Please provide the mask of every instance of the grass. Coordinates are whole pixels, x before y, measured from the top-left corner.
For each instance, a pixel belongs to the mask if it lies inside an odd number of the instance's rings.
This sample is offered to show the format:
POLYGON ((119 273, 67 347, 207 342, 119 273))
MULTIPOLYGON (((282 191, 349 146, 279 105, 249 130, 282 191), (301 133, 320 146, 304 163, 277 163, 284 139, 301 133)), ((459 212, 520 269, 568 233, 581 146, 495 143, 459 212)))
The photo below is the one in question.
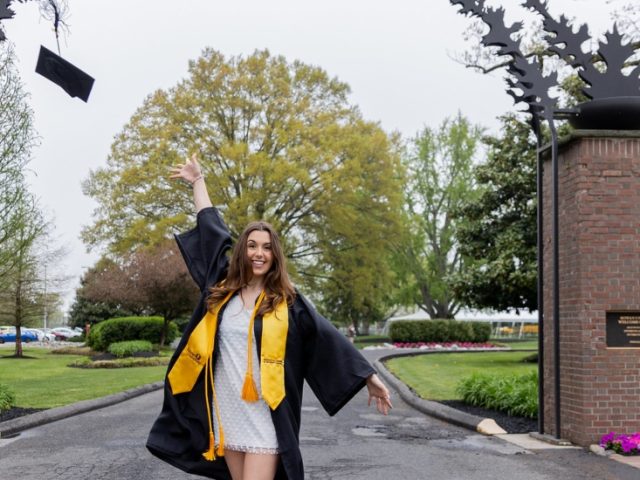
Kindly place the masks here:
POLYGON ((530 354, 530 352, 516 352, 489 352, 467 353, 430 354, 396 358, 386 361, 387 368, 423 398, 433 400, 447 400, 460 399, 460 395, 455 392, 455 388, 459 381, 476 372, 484 372, 508 375, 513 374, 522 374, 537 370, 537 364, 521 363, 522 359, 530 354))
POLYGON ((503 338, 493 338, 489 341, 494 344, 503 346, 511 348, 513 350, 538 350, 538 340, 536 339, 518 340, 520 339, 512 340, 506 340, 503 338))
POLYGON ((357 348, 361 349, 367 346, 376 345, 386 343, 390 343, 391 341, 389 337, 385 335, 366 335, 361 336, 357 336, 354 343, 357 348))
POLYGON ((6 384, 16 395, 16 406, 26 408, 50 408, 107 395, 145 384, 162 380, 166 371, 166 366, 113 369, 89 369, 71 368, 66 366, 74 361, 85 357, 78 355, 55 355, 46 350, 34 348, 24 348, 24 354, 32 358, 23 359, 5 358, 13 353, 13 350, 2 351, 5 357, 0 356, 0 383, 6 384))

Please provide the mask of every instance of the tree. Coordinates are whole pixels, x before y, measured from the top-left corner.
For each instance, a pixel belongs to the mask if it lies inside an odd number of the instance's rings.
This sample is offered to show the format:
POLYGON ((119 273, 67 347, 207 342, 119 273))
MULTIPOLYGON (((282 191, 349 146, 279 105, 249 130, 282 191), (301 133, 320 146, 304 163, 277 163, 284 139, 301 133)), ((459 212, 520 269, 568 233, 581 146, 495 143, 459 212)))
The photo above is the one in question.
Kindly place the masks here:
MULTIPOLYGON (((157 244, 174 232, 191 224, 191 190, 168 182, 167 175, 168 166, 182 161, 192 152, 198 152, 214 206, 219 205, 234 238, 249 221, 261 218, 273 224, 280 233, 296 281, 310 285, 313 278, 324 278, 338 271, 343 252, 364 248, 363 239, 383 257, 384 239, 394 235, 401 202, 401 165, 394 142, 376 124, 364 121, 357 108, 348 103, 349 86, 330 77, 322 69, 272 56, 266 51, 258 51, 247 57, 226 58, 214 50, 206 49, 198 60, 189 63, 189 77, 167 91, 158 91, 148 97, 114 142, 106 167, 93 172, 84 186, 85 193, 98 201, 94 224, 84 229, 83 238, 91 248, 104 243, 113 257, 142 246, 157 244), (341 247, 327 254, 339 230, 341 247), (360 216, 356 230, 348 222, 360 216)), ((366 289, 358 288, 360 298, 366 289)))
MULTIPOLYGON (((355 179, 345 174, 335 180, 341 193, 337 199, 350 205, 351 209, 342 209, 332 203, 335 199, 330 197, 325 204, 326 214, 332 220, 324 225, 325 230, 320 243, 322 251, 318 265, 325 268, 315 268, 326 281, 319 282, 319 288, 322 292, 320 303, 322 312, 339 324, 356 326, 359 334, 368 334, 370 325, 383 320, 392 304, 395 280, 391 266, 393 246, 402 227, 400 215, 394 213, 395 206, 402 202, 402 192, 400 187, 405 181, 404 169, 378 157, 375 152, 389 147, 387 136, 379 131, 376 141, 371 141, 364 147, 370 152, 366 154, 377 165, 368 165, 368 171, 376 171, 375 176, 356 164, 345 164, 345 169, 359 175, 355 179), (398 187, 388 190, 381 195, 382 189, 372 183, 379 181, 380 176, 388 176, 398 187)), ((302 273, 307 274, 315 269, 303 269, 302 273)), ((394 145, 399 145, 399 139, 393 138, 394 145)))
POLYGON ((535 310, 537 303, 537 260, 536 143, 529 125, 514 115, 501 116, 502 126, 500 136, 487 136, 484 141, 488 148, 487 162, 475 168, 475 179, 481 192, 479 197, 462 205, 458 211, 459 218, 464 219, 457 232, 461 253, 473 259, 466 269, 457 274, 454 284, 455 293, 464 302, 475 307, 502 310, 510 308, 535 310))
POLYGON ((116 303, 97 301, 90 299, 85 292, 87 284, 91 282, 91 277, 96 275, 101 270, 97 267, 90 269, 84 273, 80 280, 80 285, 76 290, 74 301, 70 307, 68 322, 70 326, 84 328, 86 324, 93 325, 107 319, 134 315, 136 313, 124 308, 116 303))
POLYGON ((56 264, 66 255, 64 248, 52 249, 49 234, 51 230, 51 224, 45 221, 34 199, 30 197, 28 202, 23 202, 15 207, 15 212, 21 219, 21 223, 14 229, 12 237, 7 242, 7 247, 13 254, 10 268, 6 270, 3 279, 3 287, 0 291, 0 319, 15 326, 17 335, 15 350, 15 357, 22 357, 21 328, 36 325, 46 311, 60 305, 62 289, 67 281, 66 277, 60 274, 56 264), (45 270, 46 266, 51 266, 48 275, 45 270))
POLYGON ((13 248, 21 248, 12 240, 17 231, 23 227, 24 219, 21 215, 23 206, 27 205, 32 201, 26 187, 23 172, 30 158, 31 150, 36 142, 36 135, 33 125, 33 113, 27 102, 27 97, 15 67, 15 57, 11 46, 8 42, 0 43, 0 288, 12 267, 17 254, 13 248))
POLYGON ((190 312, 198 300, 200 294, 191 279, 176 245, 170 240, 156 246, 138 250, 127 257, 121 262, 102 261, 93 271, 91 275, 86 275, 82 294, 89 300, 115 306, 139 314, 158 315, 164 317, 164 327, 160 342, 163 346, 169 323, 184 314, 190 312))
POLYGON ((455 118, 445 120, 437 130, 426 128, 415 137, 405 158, 408 180, 406 187, 405 208, 407 230, 397 250, 397 261, 407 284, 405 303, 416 304, 432 318, 453 318, 460 307, 460 301, 454 296, 449 279, 466 267, 466 259, 461 253, 456 231, 465 220, 453 214, 462 204, 475 197, 472 172, 473 159, 476 154, 482 129, 472 125, 460 114, 455 118))

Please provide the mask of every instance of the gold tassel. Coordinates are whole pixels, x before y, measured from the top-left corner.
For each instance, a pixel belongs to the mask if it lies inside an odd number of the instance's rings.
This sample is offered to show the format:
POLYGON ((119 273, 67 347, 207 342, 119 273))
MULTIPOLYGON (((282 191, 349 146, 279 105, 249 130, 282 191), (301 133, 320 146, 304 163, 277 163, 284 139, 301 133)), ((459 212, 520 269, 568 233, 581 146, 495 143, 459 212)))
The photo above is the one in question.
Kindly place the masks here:
POLYGON ((250 318, 247 347, 247 367, 245 375, 245 379, 241 394, 242 399, 248 402, 255 402, 259 400, 259 397, 256 384, 253 378, 253 335, 254 321, 261 303, 265 296, 265 292, 263 289, 257 299, 253 311, 250 318))
POLYGON ((223 429, 220 429, 219 438, 219 444, 216 449, 216 455, 220 457, 224 456, 224 434, 222 430, 223 429))
POLYGON ((214 436, 213 432, 209 432, 209 449, 205 452, 202 454, 205 459, 209 461, 213 461, 216 459, 215 450, 215 443, 214 436))
POLYGON ((259 397, 256 385, 251 372, 247 372, 245 376, 245 380, 243 386, 242 393, 241 395, 242 399, 248 402, 255 402, 259 400, 259 397))

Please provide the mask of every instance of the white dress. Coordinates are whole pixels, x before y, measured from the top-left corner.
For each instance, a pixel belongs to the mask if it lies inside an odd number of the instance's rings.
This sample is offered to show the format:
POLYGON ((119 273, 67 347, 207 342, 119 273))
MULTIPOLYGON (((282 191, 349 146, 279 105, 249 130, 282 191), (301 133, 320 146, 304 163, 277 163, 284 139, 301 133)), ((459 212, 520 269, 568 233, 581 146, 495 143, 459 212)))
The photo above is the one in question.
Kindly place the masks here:
MULTIPOLYGON (((260 365, 257 355, 255 336, 253 336, 253 375, 260 398, 257 402, 245 402, 241 396, 247 365, 247 342, 251 311, 245 309, 239 295, 235 295, 228 303, 224 310, 217 341, 218 355, 214 371, 214 382, 225 440, 224 445, 225 449, 250 453, 273 454, 278 453, 278 443, 269 408, 262 398, 260 382, 260 365)), ((218 431, 217 420, 214 410, 213 414, 216 436, 218 431)))

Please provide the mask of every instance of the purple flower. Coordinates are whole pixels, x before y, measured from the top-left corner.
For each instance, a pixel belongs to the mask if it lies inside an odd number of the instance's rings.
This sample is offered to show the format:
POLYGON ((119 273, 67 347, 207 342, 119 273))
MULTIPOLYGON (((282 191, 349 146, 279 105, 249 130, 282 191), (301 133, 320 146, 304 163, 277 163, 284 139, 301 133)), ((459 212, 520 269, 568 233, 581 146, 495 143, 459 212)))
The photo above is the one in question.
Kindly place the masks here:
POLYGON ((632 453, 633 450, 636 450, 637 444, 628 438, 628 437, 624 436, 621 440, 621 444, 622 452, 627 454, 632 453))
POLYGON ((616 436, 616 432, 609 432, 611 433, 605 435, 601 438, 600 445, 600 446, 605 447, 614 440, 616 436))

